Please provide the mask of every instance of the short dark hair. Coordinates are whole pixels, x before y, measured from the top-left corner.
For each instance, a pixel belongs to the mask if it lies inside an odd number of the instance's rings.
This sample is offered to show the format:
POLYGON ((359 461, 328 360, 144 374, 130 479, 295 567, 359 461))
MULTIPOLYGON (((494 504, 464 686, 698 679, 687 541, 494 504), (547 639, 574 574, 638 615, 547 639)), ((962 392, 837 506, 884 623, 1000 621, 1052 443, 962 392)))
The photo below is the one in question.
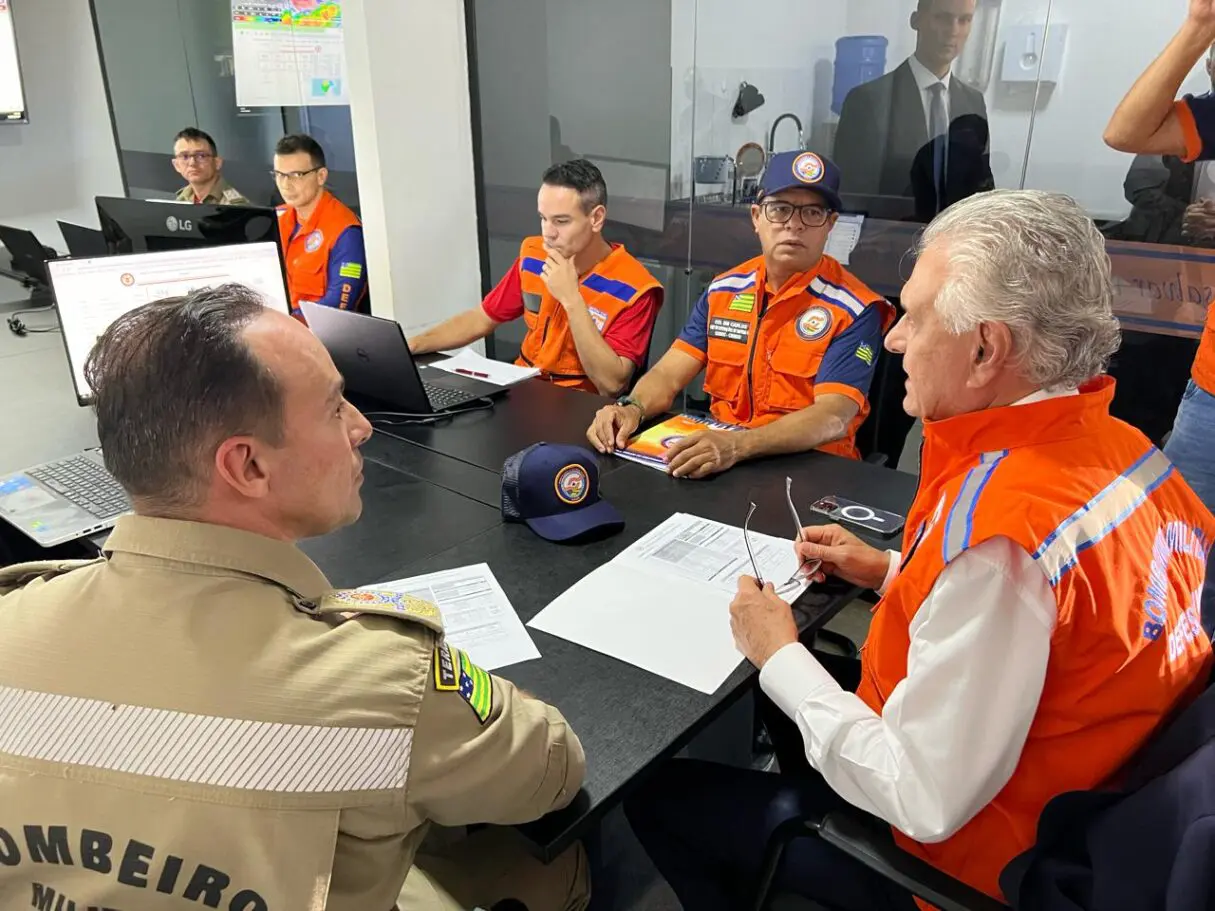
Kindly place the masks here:
POLYGON ((265 312, 261 297, 247 286, 227 284, 143 305, 118 318, 100 337, 85 363, 85 378, 92 389, 98 433, 107 467, 132 498, 166 514, 198 504, 205 486, 208 465, 221 441, 235 435, 255 435, 277 445, 283 437, 283 395, 279 383, 267 367, 261 364, 242 337, 246 327, 265 312))
POLYGON ((289 155, 303 152, 309 154, 313 168, 319 168, 326 167, 325 154, 320 144, 313 138, 306 134, 288 134, 280 139, 275 146, 274 155, 289 155))
POLYGON ((577 159, 571 161, 552 165, 544 173, 541 184, 574 189, 579 193, 584 211, 588 213, 598 206, 606 206, 608 197, 606 184, 601 172, 593 163, 585 159, 577 159))
POLYGON ((200 129, 193 127, 185 127, 177 133, 174 139, 174 145, 177 141, 184 140, 198 142, 205 142, 210 148, 213 156, 218 156, 218 150, 215 142, 211 135, 200 129))

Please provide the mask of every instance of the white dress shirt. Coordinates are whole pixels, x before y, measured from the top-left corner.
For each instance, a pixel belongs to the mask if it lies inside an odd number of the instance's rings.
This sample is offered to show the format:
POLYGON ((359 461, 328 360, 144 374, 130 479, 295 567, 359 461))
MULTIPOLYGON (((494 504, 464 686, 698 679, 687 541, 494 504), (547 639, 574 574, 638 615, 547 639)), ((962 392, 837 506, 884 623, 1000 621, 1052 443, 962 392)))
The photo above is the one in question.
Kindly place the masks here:
POLYGON ((950 98, 949 91, 953 74, 949 72, 942 78, 938 77, 924 66, 913 54, 908 59, 909 65, 918 87, 923 109, 925 127, 931 137, 931 120, 932 86, 938 83, 944 85, 943 98, 947 125, 951 120, 950 98))
MULTIPOLYGON (((979 812, 1007 784, 1017 764, 1041 696, 1057 614, 1055 598, 1045 576, 1027 552, 1008 538, 996 537, 967 550, 945 568, 912 619, 906 678, 896 685, 878 716, 856 695, 842 689, 800 642, 784 646, 761 668, 760 687, 801 729, 809 762, 841 796, 855 806, 882 818, 914 840, 929 843, 946 840, 979 812)), ((1054 392, 1039 391, 1013 404, 1020 405, 1076 393, 1076 389, 1054 392)), ((893 551, 883 592, 896 575, 901 555, 893 551)))

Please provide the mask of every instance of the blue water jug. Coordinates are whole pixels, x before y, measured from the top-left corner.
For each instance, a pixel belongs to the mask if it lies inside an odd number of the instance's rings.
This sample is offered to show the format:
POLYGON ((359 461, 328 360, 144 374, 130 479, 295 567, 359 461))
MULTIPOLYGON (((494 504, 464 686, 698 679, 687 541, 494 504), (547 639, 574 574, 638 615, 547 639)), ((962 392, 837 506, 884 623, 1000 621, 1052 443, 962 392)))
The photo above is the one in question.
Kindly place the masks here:
POLYGON ((841 112, 845 98, 853 88, 882 76, 885 72, 888 39, 884 36, 865 35, 844 37, 836 40, 836 50, 831 108, 837 115, 841 112))

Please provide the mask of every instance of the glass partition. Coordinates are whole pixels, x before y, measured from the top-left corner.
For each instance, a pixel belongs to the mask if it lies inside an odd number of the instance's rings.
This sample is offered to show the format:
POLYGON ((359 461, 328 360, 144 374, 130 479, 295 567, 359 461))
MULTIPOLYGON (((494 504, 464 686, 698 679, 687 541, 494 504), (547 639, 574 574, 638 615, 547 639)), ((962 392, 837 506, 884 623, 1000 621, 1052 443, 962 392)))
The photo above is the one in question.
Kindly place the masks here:
POLYGON ((175 133, 189 125, 203 130, 215 139, 223 164, 223 175, 253 203, 267 206, 281 201, 269 175, 274 144, 285 132, 311 132, 325 148, 330 170, 329 186, 344 202, 357 209, 358 198, 348 106, 241 108, 236 103, 231 0, 92 0, 104 73, 106 77, 121 160, 129 195, 142 198, 169 198, 185 184, 170 161, 175 133))

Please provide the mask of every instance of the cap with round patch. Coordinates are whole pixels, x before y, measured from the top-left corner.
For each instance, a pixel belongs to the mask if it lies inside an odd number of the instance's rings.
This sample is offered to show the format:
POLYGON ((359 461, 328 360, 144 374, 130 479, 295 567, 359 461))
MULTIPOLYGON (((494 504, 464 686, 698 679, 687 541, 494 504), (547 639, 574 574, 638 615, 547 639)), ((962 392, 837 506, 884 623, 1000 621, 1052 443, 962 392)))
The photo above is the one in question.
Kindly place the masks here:
POLYGON ((624 524, 623 518, 610 504, 600 498, 598 463, 594 452, 579 446, 539 443, 509 457, 503 467, 502 514, 509 521, 524 522, 540 536, 553 541, 565 541, 596 530, 620 530, 624 524))
POLYGON ((774 154, 769 161, 760 182, 760 198, 794 188, 809 189, 821 195, 832 210, 837 211, 841 209, 840 191, 841 175, 837 166, 831 160, 812 152, 795 150, 774 154))

